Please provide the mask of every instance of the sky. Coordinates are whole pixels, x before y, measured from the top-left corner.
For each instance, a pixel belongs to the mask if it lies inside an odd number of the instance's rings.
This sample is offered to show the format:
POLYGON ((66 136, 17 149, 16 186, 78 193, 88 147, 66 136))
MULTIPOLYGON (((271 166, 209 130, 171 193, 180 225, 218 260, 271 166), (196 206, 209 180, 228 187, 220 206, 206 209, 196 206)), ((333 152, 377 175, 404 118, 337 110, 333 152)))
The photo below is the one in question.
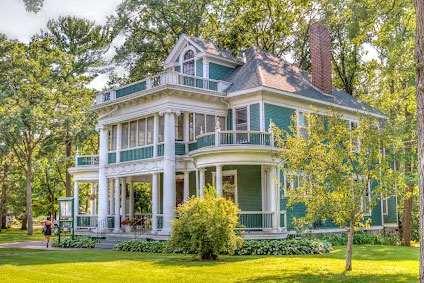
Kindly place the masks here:
MULTIPOLYGON (((18 40, 26 43, 30 41, 31 37, 42 29, 46 29, 46 24, 49 19, 61 16, 69 15, 81 17, 96 21, 99 24, 105 24, 107 16, 113 14, 117 5, 122 1, 120 0, 45 0, 43 7, 37 14, 27 12, 22 0, 0 0, 0 33, 6 34, 9 38, 18 40)), ((89 86, 100 90, 107 83, 108 74, 104 74, 97 77, 89 86)), ((114 49, 112 47, 107 57, 112 56, 114 49)))

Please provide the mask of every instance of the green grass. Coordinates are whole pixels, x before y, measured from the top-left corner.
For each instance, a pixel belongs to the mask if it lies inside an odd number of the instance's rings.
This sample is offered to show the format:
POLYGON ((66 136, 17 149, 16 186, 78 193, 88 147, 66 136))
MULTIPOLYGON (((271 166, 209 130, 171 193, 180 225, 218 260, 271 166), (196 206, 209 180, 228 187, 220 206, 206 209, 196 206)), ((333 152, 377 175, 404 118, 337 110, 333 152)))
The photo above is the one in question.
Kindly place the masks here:
POLYGON ((25 230, 21 230, 18 228, 2 229, 0 233, 0 243, 22 242, 29 241, 40 241, 44 240, 44 235, 41 233, 42 229, 41 227, 34 227, 34 230, 33 235, 29 236, 25 230))
POLYGON ((357 246, 354 250, 353 272, 344 273, 344 259, 345 251, 344 247, 337 247, 333 253, 321 255, 291 256, 223 256, 219 262, 203 262, 195 260, 190 255, 172 254, 155 254, 89 250, 67 251, 33 251, 18 249, 0 249, 0 282, 30 282, 34 281, 57 282, 71 282, 75 281, 88 282, 197 282, 325 282, 329 281, 344 282, 361 282, 396 281, 413 282, 418 280, 418 264, 419 252, 418 248, 390 246, 357 246))

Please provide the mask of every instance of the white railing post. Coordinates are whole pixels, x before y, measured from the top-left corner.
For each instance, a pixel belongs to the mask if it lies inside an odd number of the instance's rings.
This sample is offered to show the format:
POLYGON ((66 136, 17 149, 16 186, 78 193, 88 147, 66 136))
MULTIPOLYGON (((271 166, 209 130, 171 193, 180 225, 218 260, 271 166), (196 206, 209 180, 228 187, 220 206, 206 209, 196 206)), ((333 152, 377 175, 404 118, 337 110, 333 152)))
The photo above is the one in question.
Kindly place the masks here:
POLYGON ((215 145, 217 148, 220 144, 220 130, 221 130, 219 121, 217 119, 215 129, 215 145))
POLYGON ((110 93, 110 100, 115 100, 116 98, 116 90, 111 90, 110 93))
POLYGON ((270 146, 273 147, 274 147, 274 134, 273 129, 275 126, 275 124, 270 120, 269 128, 268 131, 270 134, 270 146))

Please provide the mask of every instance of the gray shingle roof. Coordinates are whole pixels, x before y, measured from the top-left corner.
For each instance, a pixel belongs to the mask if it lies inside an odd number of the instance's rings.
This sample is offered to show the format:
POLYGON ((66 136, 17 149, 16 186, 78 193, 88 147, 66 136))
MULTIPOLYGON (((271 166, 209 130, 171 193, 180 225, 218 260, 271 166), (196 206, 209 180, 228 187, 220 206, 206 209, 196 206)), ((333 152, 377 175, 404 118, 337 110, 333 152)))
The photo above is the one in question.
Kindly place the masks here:
POLYGON ((246 63, 234 69, 225 80, 233 83, 227 91, 229 93, 249 89, 262 86, 297 94, 304 97, 319 100, 328 103, 332 103, 336 105, 343 106, 365 111, 376 114, 383 115, 380 111, 357 99, 340 89, 334 88, 332 95, 326 95, 312 85, 311 81, 311 77, 308 73, 278 57, 263 50, 259 50, 252 47, 245 51, 246 63))
POLYGON ((240 61, 240 59, 233 56, 232 52, 228 50, 222 49, 219 46, 219 45, 213 42, 209 41, 199 38, 187 35, 190 39, 191 40, 202 48, 206 52, 215 55, 219 56, 236 61, 240 61))

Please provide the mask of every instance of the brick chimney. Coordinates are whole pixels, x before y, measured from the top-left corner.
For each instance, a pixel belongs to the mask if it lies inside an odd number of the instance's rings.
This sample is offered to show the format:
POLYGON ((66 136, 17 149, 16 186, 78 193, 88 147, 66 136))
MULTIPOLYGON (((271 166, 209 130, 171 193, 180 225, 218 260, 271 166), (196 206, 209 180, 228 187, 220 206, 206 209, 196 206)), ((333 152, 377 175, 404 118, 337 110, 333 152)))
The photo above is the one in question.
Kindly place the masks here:
POLYGON ((311 62, 312 84, 323 92, 323 93, 330 94, 332 93, 332 60, 330 46, 330 38, 327 26, 322 23, 315 23, 311 26, 310 35, 310 42, 311 62))

